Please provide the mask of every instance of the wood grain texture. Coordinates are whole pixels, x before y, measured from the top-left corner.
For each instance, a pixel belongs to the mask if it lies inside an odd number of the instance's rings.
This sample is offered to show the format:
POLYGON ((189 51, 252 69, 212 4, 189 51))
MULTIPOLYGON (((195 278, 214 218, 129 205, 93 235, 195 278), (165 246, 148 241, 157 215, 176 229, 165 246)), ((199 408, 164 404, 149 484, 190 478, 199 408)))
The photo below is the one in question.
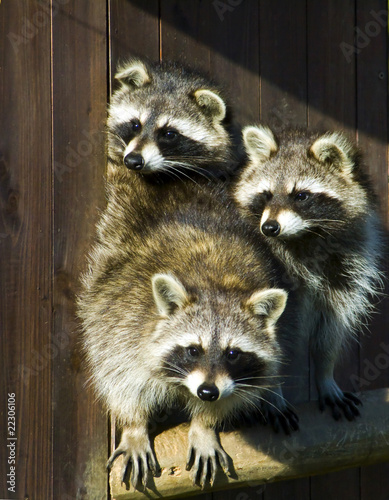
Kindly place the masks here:
POLYGON ((160 46, 159 7, 158 0, 149 0, 146 5, 143 0, 122 1, 124 0, 108 0, 109 20, 109 24, 108 28, 109 38, 109 65, 113 77, 117 63, 130 57, 145 57, 153 61, 158 61, 160 53, 160 46))
POLYGON ((258 1, 248 0, 233 7, 226 4, 218 6, 211 2, 187 2, 183 0, 169 0, 161 3, 161 40, 162 54, 164 59, 179 61, 190 66, 198 68, 207 73, 225 88, 229 100, 233 107, 235 119, 239 122, 244 123, 258 121, 259 117, 259 48, 258 25, 258 1))
MULTIPOLYGON (((343 130, 352 140, 356 140, 356 61, 354 56, 347 61, 341 49, 341 44, 349 40, 353 40, 355 23, 355 0, 346 0, 342 3, 331 0, 325 3, 314 0, 307 3, 308 96, 308 123, 311 128, 343 130)), ((333 479, 331 475, 311 478, 311 497, 316 500, 327 499, 329 490, 333 498, 341 498, 345 500, 354 500, 359 497, 359 470, 355 469, 338 473, 333 479)), ((343 390, 352 390, 350 376, 359 374, 359 348, 355 342, 337 365, 335 371, 335 378, 343 390)), ((312 381, 312 394, 316 392, 312 381)))
MULTIPOLYGON (((109 442, 108 420, 90 389, 85 389, 74 304, 79 279, 94 232, 94 224, 104 203, 105 141, 103 134, 107 100, 117 61, 132 56, 177 60, 206 71, 227 87, 237 118, 243 125, 260 119, 273 125, 307 125, 313 128, 341 128, 361 145, 380 200, 382 214, 388 228, 388 96, 386 0, 303 1, 237 0, 150 0, 44 1, 1 0, 0 7, 0 179, 0 346, 2 358, 0 393, 0 415, 5 423, 7 394, 15 391, 17 410, 16 498, 102 500, 107 498, 107 477, 104 468, 109 442)), ((234 490, 197 495, 204 500, 265 500, 296 499, 389 500, 389 464, 376 465, 314 477, 263 485, 249 479, 234 490)), ((343 388, 369 390, 389 386, 388 298, 384 299, 370 326, 370 331, 337 368, 336 375, 343 388)), ((297 361, 285 394, 296 402, 309 398, 309 358, 306 353, 297 361)), ((0 497, 9 498, 4 479, 8 471, 5 425, 0 425, 0 497)), ((321 418, 334 425, 326 412, 321 418)))
POLYGON ((307 2, 307 46, 308 76, 308 103, 309 109, 308 124, 311 128, 328 129, 343 129, 351 138, 355 138, 356 118, 355 57, 351 57, 350 61, 346 60, 340 47, 341 43, 353 39, 355 22, 355 5, 354 0, 345 0, 341 2, 330 0, 324 3, 317 0, 307 2))
MULTIPOLYGON (((331 1, 324 3, 315 0, 307 3, 307 40, 308 82, 308 126, 314 129, 325 130, 330 129, 343 130, 354 142, 356 138, 356 62, 353 56, 350 61, 345 58, 340 47, 343 42, 352 39, 354 35, 354 26, 355 6, 352 0, 341 2, 331 1)), ((349 380, 350 374, 359 374, 359 351, 356 342, 343 357, 336 370, 336 377, 343 390, 353 390, 349 380)), ((312 394, 316 392, 312 383, 312 394)))
POLYGON ((388 220, 388 203, 387 151, 388 137, 388 80, 387 63, 388 59, 387 44, 387 2, 380 0, 359 1, 356 2, 357 9, 356 27, 359 31, 359 37, 354 43, 357 65, 356 71, 357 81, 357 116, 358 142, 365 155, 369 172, 372 177, 380 203, 382 216, 387 224, 388 220))
POLYGON ((27 2, 17 1, 3 3, 0 7, 0 44, 2 48, 0 55, 0 126, 1 130, 0 145, 0 288, 1 362, 0 407, 1 416, 0 435, 0 498, 52 498, 52 477, 51 472, 52 452, 52 324, 52 225, 51 120, 50 45, 50 13, 45 13, 36 1, 27 2), (6 476, 10 471, 7 426, 7 405, 8 393, 15 393, 16 405, 16 493, 7 490, 6 476))
POLYGON ((184 0, 168 0, 161 3, 160 18, 161 54, 163 60, 167 60, 176 61, 201 70, 208 73, 210 70, 210 64, 211 48, 205 41, 209 35, 210 29, 210 14, 212 7, 211 2, 188 2, 184 0))
MULTIPOLYGON (((290 436, 275 433, 269 428, 255 427, 237 432, 220 433, 221 443, 232 460, 231 473, 228 477, 219 470, 213 487, 215 491, 228 489, 254 482, 263 483, 314 474, 319 474, 361 464, 378 463, 389 459, 389 449, 386 443, 389 438, 389 388, 364 393, 362 397, 364 404, 364 420, 360 419, 352 423, 344 421, 335 422, 329 415, 319 414, 316 406, 312 402, 297 406, 303 430, 290 436)), ((183 424, 165 431, 155 437, 154 444, 161 470, 160 477, 150 478, 147 493, 148 498, 184 498, 197 490, 185 468, 188 425, 183 424)), ((126 486, 121 484, 120 476, 122 459, 119 457, 112 470, 110 484, 113 497, 117 500, 137 499, 144 498, 144 491, 128 490, 126 486)), ((335 494, 328 498, 341 498, 335 494)))
MULTIPOLYGON (((154 0, 150 1, 146 4, 140 0, 136 0, 129 2, 124 2, 121 0, 108 0, 108 12, 109 54, 108 61, 109 89, 110 95, 115 87, 114 77, 118 63, 133 57, 139 57, 146 58, 151 61, 158 61, 160 57, 160 33, 159 4, 158 0, 154 0)), ((109 449, 111 454, 117 446, 116 437, 115 415, 112 415, 110 421, 110 430, 109 449)))
MULTIPOLYGON (((274 3, 267 1, 260 2, 260 44, 261 106, 261 122, 267 124, 274 129, 279 129, 296 126, 307 126, 308 111, 307 106, 307 50, 306 4, 305 0, 290 2, 284 0, 278 3, 278 8, 274 9, 274 3)), ((283 387, 284 396, 294 404, 309 400, 310 395, 309 358, 309 345, 306 349, 294 357, 285 369, 286 375, 283 387)), ((264 500, 294 498, 301 500, 310 499, 310 481, 308 477, 279 483, 268 484, 264 490, 263 496, 264 500)))
POLYGON ((107 81, 106 39, 107 17, 105 1, 85 2, 69 0, 53 18, 53 137, 54 185, 54 338, 64 345, 54 360, 54 470, 54 498, 72 498, 105 499, 107 495, 107 476, 104 469, 108 454, 108 432, 107 417, 95 400, 95 395, 91 389, 85 387, 88 375, 85 371, 79 341, 79 328, 75 316, 75 299, 79 286, 80 275, 86 266, 86 256, 94 234, 94 225, 98 216, 98 208, 104 207, 105 140, 103 131, 106 115, 107 81))
MULTIPOLYGON (((388 3, 384 0, 370 0, 364 1, 356 0, 356 27, 359 31, 358 37, 353 41, 356 52, 357 89, 357 115, 358 143, 362 150, 380 202, 382 216, 388 228, 388 90, 387 13, 388 3)), ((389 336, 388 332, 389 316, 389 287, 387 283, 386 290, 386 297, 381 300, 378 314, 373 317, 369 329, 369 334, 362 340, 360 352, 360 379, 355 381, 363 389, 372 389, 389 386, 389 336)), ((362 468, 360 478, 361 500, 368 500, 372 498, 379 500, 389 500, 389 464, 381 464, 374 467, 362 468)), ((389 254, 386 254, 386 275, 389 275, 389 254)))
POLYGON ((260 50, 264 50, 260 46, 260 3, 255 0, 247 0, 240 2, 234 2, 221 18, 221 12, 216 9, 214 3, 210 16, 209 47, 211 47, 210 70, 212 75, 228 85, 229 95, 235 118, 242 125, 258 122, 260 115, 260 50))
POLYGON ((267 123, 271 127, 284 128, 294 126, 307 126, 307 47, 306 4, 305 0, 300 0, 293 2, 282 0, 276 10, 273 3, 267 1, 261 2, 260 15, 260 41, 261 51, 260 58, 261 80, 261 121, 267 123))

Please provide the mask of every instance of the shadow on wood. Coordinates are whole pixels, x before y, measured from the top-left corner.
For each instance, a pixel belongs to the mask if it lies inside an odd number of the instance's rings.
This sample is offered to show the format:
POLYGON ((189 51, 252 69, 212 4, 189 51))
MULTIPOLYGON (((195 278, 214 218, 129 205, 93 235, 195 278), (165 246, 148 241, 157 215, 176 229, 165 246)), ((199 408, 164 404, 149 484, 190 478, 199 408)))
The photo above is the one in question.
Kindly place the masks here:
MULTIPOLYGON (((362 393, 361 417, 351 423, 344 419, 337 422, 333 420, 328 411, 321 414, 318 409, 316 401, 300 405, 297 409, 300 419, 300 430, 290 436, 275 433, 268 427, 255 427, 241 431, 221 433, 220 437, 223 447, 233 460, 235 473, 228 478, 220 472, 213 487, 214 491, 236 487, 255 486, 262 483, 320 474, 355 466, 369 465, 389 460, 389 388, 362 393)), ((180 498, 201 491, 198 487, 193 486, 189 473, 185 469, 188 424, 182 424, 158 435, 155 439, 155 451, 162 470, 161 476, 152 479, 146 492, 129 490, 120 480, 120 473, 122 466, 122 457, 118 458, 111 472, 110 481, 112 499, 119 500, 146 498, 180 498)))

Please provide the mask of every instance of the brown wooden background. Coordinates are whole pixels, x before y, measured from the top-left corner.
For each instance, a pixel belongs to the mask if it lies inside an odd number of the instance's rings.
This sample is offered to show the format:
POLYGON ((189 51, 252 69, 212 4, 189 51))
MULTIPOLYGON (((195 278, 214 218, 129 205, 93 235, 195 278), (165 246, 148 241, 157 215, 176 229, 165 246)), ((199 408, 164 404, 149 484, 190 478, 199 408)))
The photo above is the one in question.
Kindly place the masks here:
MULTIPOLYGON (((40 500, 107 499, 107 479, 103 469, 109 446, 109 423, 90 391, 86 389, 77 342, 77 327, 74 317, 74 298, 99 209, 104 205, 103 180, 105 169, 103 129, 113 70, 118 58, 134 55, 180 60, 208 71, 229 88, 238 119, 244 124, 263 120, 271 124, 319 126, 344 130, 363 147, 381 200, 383 216, 388 223, 388 182, 387 155, 388 121, 387 30, 377 19, 387 7, 385 0, 144 0, 1 0, 0 9, 1 124, 0 129, 0 326, 1 330, 0 439, 0 498, 40 500), (7 393, 16 393, 17 415, 17 444, 16 494, 6 491, 7 453, 6 442, 7 393), (345 43, 351 55, 344 55, 345 43)), ((244 489, 204 495, 207 499, 314 500, 389 500, 389 465, 383 465, 264 486, 247 485, 244 489)), ((357 380, 365 391, 389 385, 388 370, 381 369, 383 345, 388 346, 388 312, 383 311, 373 322, 370 336, 364 338, 360 347, 355 346, 337 371, 344 387, 352 389, 357 380)), ((310 384, 306 381, 300 390, 289 388, 296 401, 310 398, 310 384)))

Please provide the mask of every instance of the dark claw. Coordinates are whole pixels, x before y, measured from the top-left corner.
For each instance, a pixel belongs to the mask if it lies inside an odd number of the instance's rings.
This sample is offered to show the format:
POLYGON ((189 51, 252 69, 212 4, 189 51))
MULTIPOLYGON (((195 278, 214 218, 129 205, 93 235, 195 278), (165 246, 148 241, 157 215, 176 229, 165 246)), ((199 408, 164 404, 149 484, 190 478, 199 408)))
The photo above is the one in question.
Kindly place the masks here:
POLYGON ((159 476, 161 471, 159 467, 154 458, 155 457, 150 456, 150 454, 147 454, 147 463, 149 468, 151 472, 154 477, 159 476))
POLYGON ((344 396, 348 399, 350 400, 357 405, 359 405, 363 406, 363 404, 361 400, 354 394, 350 392, 344 392, 344 396))
POLYGON ((342 404, 344 405, 343 410, 347 419, 350 421, 355 419, 355 417, 360 416, 360 414, 359 410, 352 400, 346 400, 346 402, 342 404))
MULTIPOLYGON (((132 468, 131 472, 130 481, 132 485, 134 488, 135 489, 137 488, 138 480, 140 477, 140 467, 139 462, 137 459, 130 463, 132 463, 132 468)), ((123 483, 124 481, 124 474, 123 476, 123 483)))
POLYGON ((343 409, 344 414, 347 420, 350 421, 354 420, 355 416, 353 412, 350 407, 346 406, 343 409))
POLYGON ((146 454, 146 463, 140 458, 136 460, 132 459, 129 452, 118 447, 112 454, 107 463, 107 470, 110 471, 117 457, 123 454, 124 456, 123 464, 120 477, 122 483, 126 483, 126 478, 129 478, 131 485, 136 489, 140 483, 145 491, 147 487, 149 469, 154 477, 160 473, 160 469, 154 457, 149 453, 146 454))
POLYGON ((333 418, 337 421, 341 419, 341 413, 336 406, 332 406, 332 412, 333 418))
POLYGON ((319 397, 319 405, 320 411, 324 411, 326 405, 330 407, 332 411, 332 415, 335 420, 340 420, 342 416, 342 412, 347 420, 351 421, 355 419, 355 417, 359 416, 360 412, 356 405, 360 405, 362 404, 358 397, 351 393, 345 392, 341 398, 335 395, 329 395, 325 397, 319 397))
POLYGON ((299 420, 298 416, 293 410, 289 409, 289 415, 288 417, 289 423, 292 429, 295 431, 299 430, 299 420))
POLYGON ((193 465, 194 461, 194 452, 193 447, 190 452, 190 454, 186 464, 186 471, 190 471, 193 465))
POLYGON ((339 410, 337 404, 338 406, 340 402, 339 398, 338 400, 333 400, 335 399, 331 396, 327 396, 324 400, 325 404, 331 408, 333 418, 337 421, 341 419, 341 413, 339 410))
POLYGON ((279 432, 280 426, 279 417, 271 412, 269 412, 269 418, 268 416, 271 425, 274 431, 277 433, 279 432))
POLYGON ((191 470, 191 476, 193 485, 199 485, 203 490, 208 482, 212 487, 214 483, 217 474, 218 464, 222 468, 225 474, 229 474, 229 457, 218 443, 212 452, 212 450, 200 450, 193 446, 189 448, 187 457, 186 470, 191 470))
POLYGON ((289 422, 288 423, 287 419, 282 416, 280 418, 281 425, 285 434, 288 435, 292 434, 291 433, 289 422))
POLYGON ((354 417, 356 416, 360 416, 360 412, 358 408, 354 403, 355 402, 349 401, 348 403, 348 407, 351 411, 354 417))
POLYGON ((271 425, 276 433, 278 433, 281 427, 286 435, 290 435, 291 431, 295 431, 299 430, 298 417, 296 413, 289 407, 286 407, 281 410, 277 410, 272 408, 267 410, 267 420, 271 425))
POLYGON ((112 454, 108 460, 106 466, 107 470, 110 471, 116 458, 122 454, 125 453, 124 451, 118 448, 112 453, 112 454))

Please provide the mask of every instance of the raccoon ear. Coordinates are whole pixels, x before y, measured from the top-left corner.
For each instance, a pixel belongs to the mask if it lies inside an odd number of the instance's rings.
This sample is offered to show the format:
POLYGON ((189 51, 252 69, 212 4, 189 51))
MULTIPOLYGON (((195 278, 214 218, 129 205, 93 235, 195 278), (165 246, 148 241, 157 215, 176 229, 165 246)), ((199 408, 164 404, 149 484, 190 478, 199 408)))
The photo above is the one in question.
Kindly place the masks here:
POLYGON ((170 275, 166 274, 155 274, 152 278, 152 287, 154 299, 159 312, 163 315, 170 315, 178 308, 183 306, 188 300, 188 295, 184 287, 177 279, 170 275))
POLYGON ((135 88, 139 88, 149 83, 151 79, 149 74, 147 68, 143 62, 139 60, 134 60, 118 68, 118 70, 115 76, 115 79, 119 80, 122 85, 128 87, 135 89, 135 88))
POLYGON ((265 317, 268 326, 274 326, 284 310, 286 305, 287 297, 287 292, 281 289, 269 289, 257 292, 256 292, 249 298, 246 304, 252 311, 255 315, 265 317))
POLYGON ((353 171, 355 163, 353 159, 355 155, 355 149, 345 136, 337 132, 330 132, 323 135, 316 140, 310 148, 310 152, 319 162, 337 167, 340 171, 346 175, 351 175, 353 171))
POLYGON ((194 96, 196 101, 198 105, 206 115, 210 116, 213 120, 217 122, 221 122, 225 118, 226 114, 226 106, 222 98, 211 90, 201 89, 194 92, 194 96))
POLYGON ((271 155, 277 152, 278 146, 272 131, 268 127, 262 126, 248 126, 243 129, 243 139, 246 151, 248 154, 251 160, 264 161, 269 159, 271 155))

